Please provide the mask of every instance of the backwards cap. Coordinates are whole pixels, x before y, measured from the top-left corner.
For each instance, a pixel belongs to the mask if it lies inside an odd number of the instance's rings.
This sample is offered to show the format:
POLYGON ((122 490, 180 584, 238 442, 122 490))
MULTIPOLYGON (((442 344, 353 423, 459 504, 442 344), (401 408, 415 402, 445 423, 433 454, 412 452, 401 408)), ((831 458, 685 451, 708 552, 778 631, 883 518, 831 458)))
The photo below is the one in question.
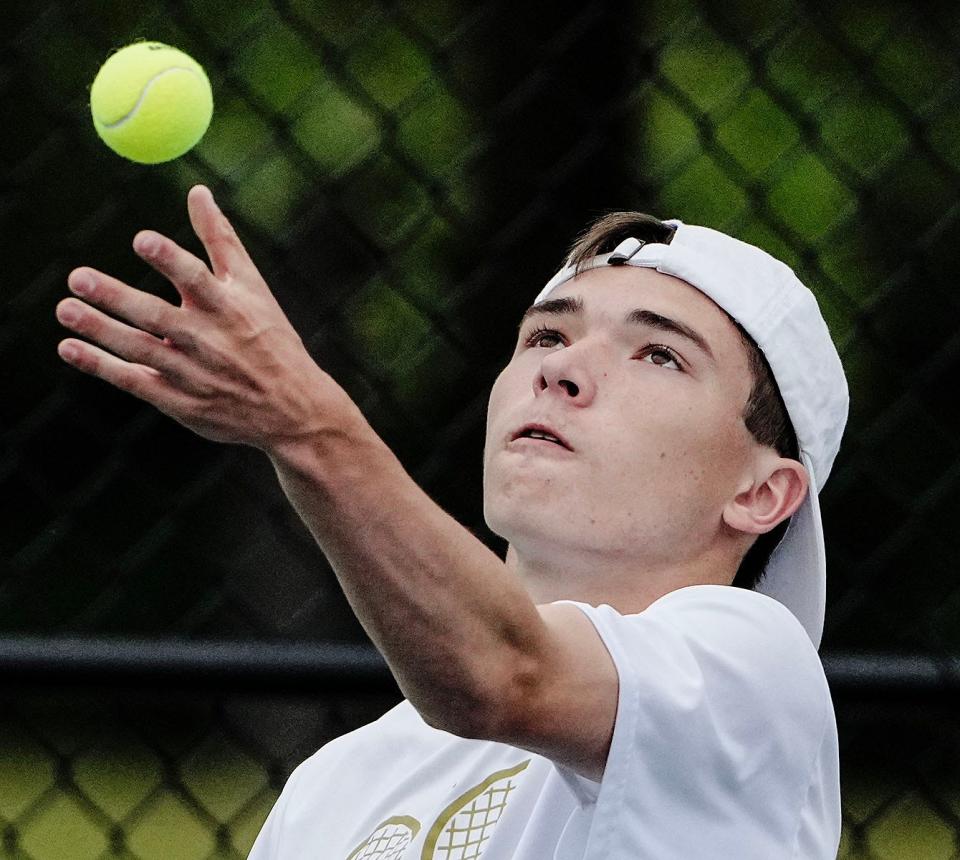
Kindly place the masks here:
MULTIPOLYGON (((826 587, 826 562, 822 523, 818 496, 832 468, 849 413, 849 392, 841 361, 813 293, 802 284, 790 267, 758 248, 711 229, 671 220, 664 222, 675 230, 670 244, 646 243, 634 238, 624 239, 612 253, 598 255, 580 264, 579 271, 611 264, 652 268, 681 279, 704 293, 742 326, 761 349, 771 369, 796 434, 801 461, 809 473, 810 487, 803 502, 792 516, 784 536, 771 555, 765 573, 755 589, 783 603, 799 620, 817 648, 822 638, 826 587)), ((576 276, 577 268, 569 265, 560 270, 540 292, 535 303, 543 301, 559 285, 576 276)))

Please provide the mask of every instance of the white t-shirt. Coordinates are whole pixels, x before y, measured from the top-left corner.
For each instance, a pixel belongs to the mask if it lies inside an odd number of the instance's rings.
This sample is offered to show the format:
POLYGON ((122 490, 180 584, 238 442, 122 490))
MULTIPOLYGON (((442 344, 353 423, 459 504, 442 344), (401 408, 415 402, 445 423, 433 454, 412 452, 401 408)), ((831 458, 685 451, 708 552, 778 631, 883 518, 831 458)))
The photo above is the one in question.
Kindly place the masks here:
POLYGON ((728 586, 688 586, 665 595, 639 614, 622 615, 606 604, 596 607, 572 601, 595 625, 619 672, 618 705, 612 742, 602 781, 592 781, 542 756, 509 745, 460 737, 428 726, 406 700, 372 723, 332 741, 294 770, 255 843, 250 860, 478 860, 781 860, 835 860, 841 835, 837 730, 830 694, 816 650, 793 614, 768 596, 728 586))

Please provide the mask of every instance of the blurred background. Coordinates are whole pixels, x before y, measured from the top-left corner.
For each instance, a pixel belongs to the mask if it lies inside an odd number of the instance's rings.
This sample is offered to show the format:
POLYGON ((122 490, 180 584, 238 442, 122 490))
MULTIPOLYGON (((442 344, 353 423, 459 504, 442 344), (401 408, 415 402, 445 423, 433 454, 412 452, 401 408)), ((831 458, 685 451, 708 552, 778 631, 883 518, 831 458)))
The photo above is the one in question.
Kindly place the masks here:
POLYGON ((200 254, 186 216, 185 191, 197 181, 209 184, 318 362, 347 389, 423 489, 479 538, 503 551, 482 520, 481 471, 486 395, 512 350, 520 315, 555 269, 574 234, 604 210, 626 208, 713 226, 760 245, 791 264, 817 295, 848 372, 852 402, 847 435, 821 499, 828 545, 829 593, 823 653, 840 725, 844 799, 843 858, 960 858, 958 515, 960 511, 960 292, 960 63, 960 20, 954 4, 862 1, 819 6, 790 0, 508 3, 497 0, 299 0, 130 3, 43 1, 6 6, 0 76, 3 254, 0 387, 0 858, 233 858, 245 855, 291 769, 328 740, 379 717, 400 699, 317 547, 284 499, 268 461, 255 451, 206 443, 150 407, 66 366, 55 353, 64 331, 53 318, 71 268, 89 264, 173 301, 173 289, 134 256, 129 242, 142 227, 161 231, 200 254), (205 65, 214 90, 214 122, 198 147, 173 163, 145 168, 115 156, 97 139, 89 117, 89 84, 111 51, 139 38, 173 43, 205 65))

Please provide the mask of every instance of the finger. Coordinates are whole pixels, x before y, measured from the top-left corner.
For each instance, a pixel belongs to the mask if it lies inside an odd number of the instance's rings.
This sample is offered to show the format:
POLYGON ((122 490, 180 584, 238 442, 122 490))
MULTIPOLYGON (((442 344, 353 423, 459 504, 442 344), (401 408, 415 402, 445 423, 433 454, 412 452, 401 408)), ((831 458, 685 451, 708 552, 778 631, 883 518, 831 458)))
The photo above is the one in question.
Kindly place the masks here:
POLYGON ((179 380, 189 378, 190 364, 184 355, 172 345, 142 330, 129 326, 74 298, 66 298, 57 305, 56 314, 59 321, 69 329, 94 341, 125 360, 150 367, 179 380))
POLYGON ((203 244, 210 259, 214 274, 220 279, 241 271, 245 268, 256 268, 230 222, 217 205, 209 188, 202 185, 196 185, 188 192, 188 212, 194 231, 203 244))
POLYGON ((145 230, 137 233, 133 241, 133 247, 136 253, 171 282, 184 300, 203 309, 210 310, 216 309, 218 292, 221 285, 202 261, 170 239, 153 231, 145 230))
POLYGON ((132 287, 113 277, 88 267, 81 267, 70 272, 67 279, 69 290, 86 302, 120 317, 140 329, 159 337, 168 337, 179 346, 186 347, 192 343, 192 339, 183 327, 181 310, 158 297, 132 287))
POLYGON ((92 344, 72 339, 67 339, 58 343, 58 354, 68 363, 79 370, 103 380, 167 412, 177 407, 177 402, 183 398, 158 371, 142 365, 130 363, 107 352, 92 344))

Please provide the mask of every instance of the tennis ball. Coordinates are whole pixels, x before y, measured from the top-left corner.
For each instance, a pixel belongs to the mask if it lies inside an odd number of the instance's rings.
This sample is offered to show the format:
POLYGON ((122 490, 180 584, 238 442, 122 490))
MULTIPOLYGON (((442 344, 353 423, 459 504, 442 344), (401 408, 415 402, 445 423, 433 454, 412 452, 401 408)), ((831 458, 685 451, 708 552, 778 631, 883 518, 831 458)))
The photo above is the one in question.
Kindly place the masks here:
POLYGON ((138 163, 157 164, 177 158, 193 147, 203 137, 212 117, 213 103, 211 87, 203 68, 188 55, 171 46, 156 42, 138 42, 120 49, 111 55, 100 69, 91 86, 90 105, 95 129, 103 141, 118 154, 138 163))

